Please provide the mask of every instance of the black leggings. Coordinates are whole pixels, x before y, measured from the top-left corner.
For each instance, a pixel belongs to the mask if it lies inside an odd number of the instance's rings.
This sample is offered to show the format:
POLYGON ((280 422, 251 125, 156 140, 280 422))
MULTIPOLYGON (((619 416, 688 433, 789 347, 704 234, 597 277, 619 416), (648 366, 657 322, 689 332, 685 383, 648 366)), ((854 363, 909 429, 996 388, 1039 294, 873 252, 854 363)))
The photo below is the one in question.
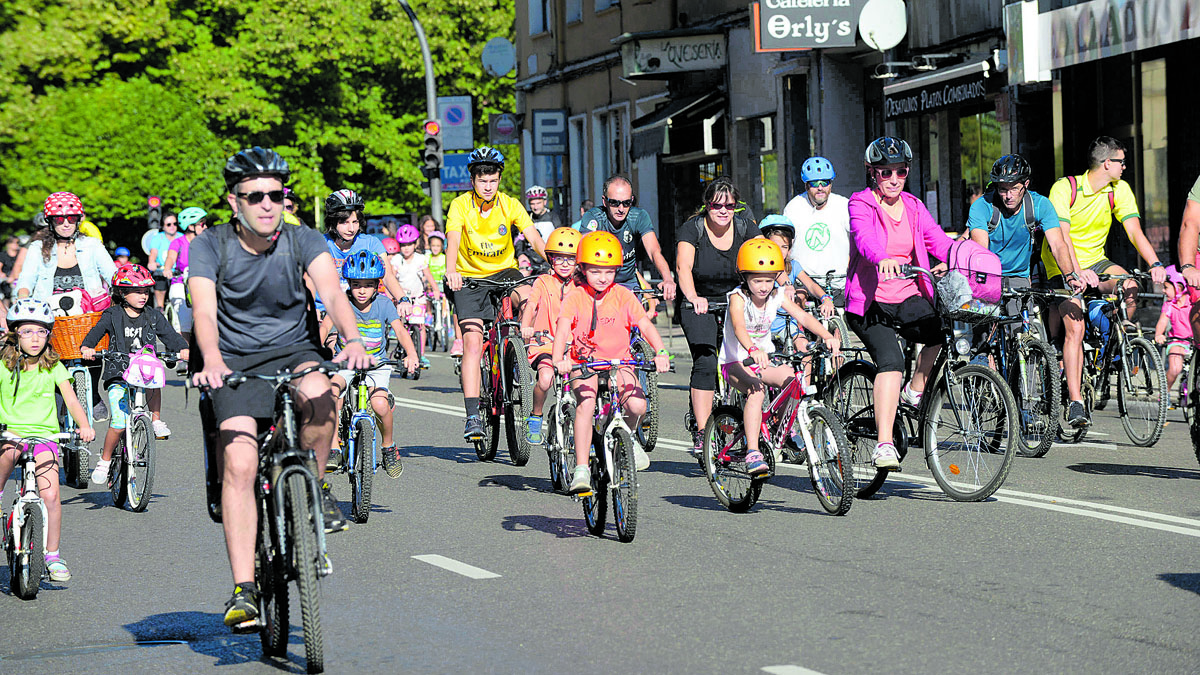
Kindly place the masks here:
POLYGON ((845 316, 849 326, 863 341, 879 372, 905 372, 904 353, 898 338, 928 346, 941 344, 943 337, 941 324, 930 302, 921 295, 915 295, 898 304, 872 303, 864 317, 848 312, 845 316))
POLYGON ((693 360, 690 382, 690 388, 711 391, 716 390, 719 348, 721 337, 716 316, 710 312, 702 315, 695 313, 692 309, 680 307, 677 313, 693 360))

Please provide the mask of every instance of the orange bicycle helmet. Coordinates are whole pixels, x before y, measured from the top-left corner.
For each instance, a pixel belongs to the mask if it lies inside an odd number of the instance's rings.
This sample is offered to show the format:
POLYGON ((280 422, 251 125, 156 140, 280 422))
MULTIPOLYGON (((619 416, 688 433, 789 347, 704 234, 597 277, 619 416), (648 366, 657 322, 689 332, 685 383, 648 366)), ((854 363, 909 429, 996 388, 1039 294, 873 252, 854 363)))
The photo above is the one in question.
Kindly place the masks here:
POLYGON ((623 248, 617 237, 613 233, 602 231, 593 231, 581 238, 578 246, 577 263, 606 267, 619 267, 623 265, 623 248))
POLYGON ((767 239, 757 238, 745 241, 738 251, 736 263, 739 273, 770 272, 784 272, 784 262, 782 252, 778 245, 767 239))
POLYGON ((582 237, 581 233, 569 227, 559 227, 552 232, 547 239, 545 245, 545 251, 547 255, 554 253, 567 255, 576 256, 578 251, 580 241, 582 237))

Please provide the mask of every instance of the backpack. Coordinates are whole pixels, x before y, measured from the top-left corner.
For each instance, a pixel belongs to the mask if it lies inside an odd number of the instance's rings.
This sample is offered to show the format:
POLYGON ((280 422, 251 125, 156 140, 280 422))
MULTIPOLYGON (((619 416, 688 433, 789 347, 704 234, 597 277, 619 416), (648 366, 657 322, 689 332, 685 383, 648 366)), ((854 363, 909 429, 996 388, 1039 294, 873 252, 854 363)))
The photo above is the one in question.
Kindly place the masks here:
MULTIPOLYGON (((1070 175, 1066 177, 1071 188, 1069 207, 1073 207, 1079 191, 1077 177, 1070 175)), ((1110 211, 1115 211, 1115 189, 1108 192, 1110 207, 1110 211)))

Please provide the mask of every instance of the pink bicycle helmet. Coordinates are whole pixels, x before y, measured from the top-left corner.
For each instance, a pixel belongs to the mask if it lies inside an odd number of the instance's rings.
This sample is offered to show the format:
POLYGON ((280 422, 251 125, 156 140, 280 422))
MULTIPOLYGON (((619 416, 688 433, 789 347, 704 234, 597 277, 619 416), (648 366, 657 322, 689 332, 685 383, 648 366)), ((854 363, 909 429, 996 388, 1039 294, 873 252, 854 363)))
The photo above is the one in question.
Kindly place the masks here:
POLYGON ((402 224, 398 230, 396 238, 400 245, 414 243, 418 240, 420 235, 417 228, 410 224, 402 224))
POLYGON ((392 255, 400 252, 400 244, 394 237, 385 237, 382 241, 385 251, 390 255, 392 255))
POLYGON ((72 193, 68 192, 57 192, 52 194, 45 200, 43 208, 43 214, 48 217, 55 216, 82 215, 84 211, 82 203, 79 197, 72 193))

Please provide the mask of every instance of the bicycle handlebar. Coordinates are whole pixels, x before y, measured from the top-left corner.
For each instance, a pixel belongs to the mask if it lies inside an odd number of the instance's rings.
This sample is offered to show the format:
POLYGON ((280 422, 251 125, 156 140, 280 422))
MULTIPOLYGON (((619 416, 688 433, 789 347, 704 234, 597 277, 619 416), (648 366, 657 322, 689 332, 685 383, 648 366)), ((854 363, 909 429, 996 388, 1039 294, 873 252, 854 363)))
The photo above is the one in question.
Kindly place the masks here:
POLYGON ((522 285, 535 283, 537 276, 530 276, 515 280, 495 280, 483 278, 475 278, 463 281, 463 288, 484 288, 488 290, 509 292, 517 288, 522 285))
MULTIPOLYGON (((155 351, 154 355, 161 360, 171 365, 181 360, 179 352, 164 351, 160 352, 155 351)), ((116 357, 128 357, 132 354, 115 350, 107 349, 105 350, 99 350, 95 352, 95 357, 102 359, 116 357)))
MULTIPOLYGON (((340 365, 329 361, 325 361, 299 371, 284 372, 272 375, 249 373, 233 371, 222 376, 222 383, 230 385, 242 384, 248 380, 255 379, 268 382, 276 385, 289 382, 293 380, 298 379, 315 372, 320 372, 327 375, 335 373, 341 369, 340 365)), ((211 387, 199 384, 196 388, 202 391, 209 391, 211 387)))
POLYGON ((0 423, 0 439, 18 442, 29 442, 46 441, 50 442, 62 440, 69 440, 73 435, 69 433, 57 433, 44 436, 23 436, 9 432, 7 429, 7 424, 0 423))

